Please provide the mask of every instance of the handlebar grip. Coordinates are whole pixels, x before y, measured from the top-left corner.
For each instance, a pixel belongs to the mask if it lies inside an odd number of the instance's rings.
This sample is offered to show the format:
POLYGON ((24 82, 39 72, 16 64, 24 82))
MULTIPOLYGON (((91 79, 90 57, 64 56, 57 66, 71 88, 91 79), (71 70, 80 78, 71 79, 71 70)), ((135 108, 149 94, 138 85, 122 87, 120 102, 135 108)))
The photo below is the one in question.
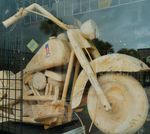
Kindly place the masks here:
POLYGON ((2 22, 3 24, 6 28, 10 26, 15 23, 27 14, 28 13, 24 10, 23 9, 22 7, 16 14, 6 20, 2 22))
POLYGON ((10 26, 18 20, 18 17, 13 16, 8 19, 2 22, 3 24, 6 28, 10 26))

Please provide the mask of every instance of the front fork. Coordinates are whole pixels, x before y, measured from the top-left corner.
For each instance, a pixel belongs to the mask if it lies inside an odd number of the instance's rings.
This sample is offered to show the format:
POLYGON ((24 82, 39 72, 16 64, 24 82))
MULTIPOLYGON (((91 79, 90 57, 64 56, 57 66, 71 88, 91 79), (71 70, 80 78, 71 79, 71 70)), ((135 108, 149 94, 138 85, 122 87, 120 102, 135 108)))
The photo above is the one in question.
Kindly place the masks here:
POLYGON ((67 31, 68 37, 70 41, 71 46, 74 51, 77 58, 80 64, 86 73, 90 81, 96 92, 98 96, 100 96, 100 98, 99 98, 101 103, 106 111, 112 110, 111 109, 111 107, 101 87, 98 81, 97 77, 92 68, 88 60, 85 55, 85 54, 80 46, 80 42, 79 39, 82 38, 83 40, 87 40, 83 38, 85 37, 83 37, 78 34, 80 34, 77 30, 73 29, 71 29, 67 31), (79 38, 78 38, 79 36, 81 37, 79 38))

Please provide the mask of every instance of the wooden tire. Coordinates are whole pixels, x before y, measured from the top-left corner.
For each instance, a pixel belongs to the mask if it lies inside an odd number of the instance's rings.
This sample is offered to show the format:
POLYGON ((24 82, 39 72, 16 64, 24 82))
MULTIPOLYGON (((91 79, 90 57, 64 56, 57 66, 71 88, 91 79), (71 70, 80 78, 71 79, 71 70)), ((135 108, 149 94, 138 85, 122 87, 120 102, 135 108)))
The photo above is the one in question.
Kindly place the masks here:
POLYGON ((107 74, 100 77, 99 76, 99 81, 102 88, 103 89, 106 96, 112 107, 112 111, 106 112, 99 101, 98 96, 92 86, 90 89, 88 95, 87 101, 88 111, 90 116, 97 128, 98 128, 103 132, 109 134, 132 134, 136 132, 139 128, 141 128, 145 121, 148 113, 148 102, 146 94, 143 88, 138 81, 137 81, 133 78, 129 76, 118 74, 107 74))

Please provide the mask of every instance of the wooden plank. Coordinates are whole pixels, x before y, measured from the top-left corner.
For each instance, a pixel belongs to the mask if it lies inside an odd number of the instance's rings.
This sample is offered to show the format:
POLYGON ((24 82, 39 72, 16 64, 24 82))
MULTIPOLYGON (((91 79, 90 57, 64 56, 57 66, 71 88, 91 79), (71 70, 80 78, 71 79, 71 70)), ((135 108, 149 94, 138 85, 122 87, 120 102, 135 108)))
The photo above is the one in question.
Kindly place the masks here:
POLYGON ((72 49, 71 54, 68 67, 66 76, 65 81, 64 87, 63 90, 62 99, 65 103, 66 100, 66 97, 67 93, 70 80, 72 68, 73 68, 73 64, 75 56, 75 54, 73 50, 72 49))
POLYGON ((65 75, 60 73, 58 73, 48 70, 46 70, 44 74, 48 77, 50 77, 50 78, 55 80, 58 81, 64 81, 65 79, 65 75))
POLYGON ((59 98, 59 92, 60 90, 58 86, 54 87, 55 92, 54 90, 55 94, 54 97, 55 95, 55 100, 58 100, 59 98))
POLYGON ((40 122, 46 119, 53 118, 54 118, 58 117, 56 118, 61 117, 65 114, 63 113, 47 113, 49 114, 38 117, 34 119, 35 121, 40 122))
POLYGON ((23 79, 24 80, 24 84, 26 84, 30 81, 32 80, 33 76, 32 74, 23 74, 25 75, 23 79))
POLYGON ((55 100, 55 97, 53 96, 23 96, 23 100, 26 101, 51 101, 55 100))
POLYGON ((32 105, 32 110, 34 114, 34 117, 36 121, 40 121, 45 120, 51 118, 59 117, 63 115, 65 111, 64 108, 64 106, 62 105, 55 105, 49 104, 51 105, 47 104, 42 105, 44 104, 40 105, 42 104, 35 104, 37 105, 32 105))
POLYGON ((45 96, 48 95, 49 88, 49 84, 47 82, 45 90, 45 96))
POLYGON ((52 94, 53 86, 51 83, 48 91, 48 95, 51 95, 52 94))
POLYGON ((101 103, 105 109, 107 111, 111 109, 111 107, 106 97, 103 92, 102 88, 100 86, 99 81, 98 83, 97 77, 90 64, 90 63, 86 57, 81 47, 80 48, 81 44, 80 46, 81 42, 80 39, 85 40, 84 37, 81 36, 78 30, 74 29, 71 29, 67 31, 67 34, 70 41, 70 43, 72 47, 79 62, 86 73, 90 81, 96 92, 100 97, 100 99, 99 97, 101 103))
POLYGON ((35 96, 40 96, 40 93, 36 90, 38 89, 36 89, 31 86, 30 87, 33 92, 35 96))
POLYGON ((48 81, 48 83, 53 86, 56 87, 54 86, 63 87, 64 86, 64 82, 57 81, 53 79, 52 80, 49 76, 48 81))
POLYGON ((80 65, 78 61, 76 61, 75 66, 75 72, 74 76, 72 89, 71 94, 71 102, 72 100, 72 99, 74 91, 74 87, 79 74, 80 69, 80 65))

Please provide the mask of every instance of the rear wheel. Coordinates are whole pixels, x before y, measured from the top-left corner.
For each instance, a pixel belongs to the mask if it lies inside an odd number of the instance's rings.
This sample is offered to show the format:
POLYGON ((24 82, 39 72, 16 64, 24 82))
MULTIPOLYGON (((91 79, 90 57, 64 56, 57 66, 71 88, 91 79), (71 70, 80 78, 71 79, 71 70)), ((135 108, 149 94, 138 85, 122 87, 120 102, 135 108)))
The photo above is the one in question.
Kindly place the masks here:
POLYGON ((132 134, 136 132, 139 128, 141 128, 145 121, 147 116, 148 110, 148 102, 147 97, 145 91, 138 81, 133 78, 130 76, 123 75, 119 74, 107 74, 99 77, 99 82, 106 96, 112 107, 112 110, 107 112, 105 111, 98 98, 99 98, 96 93, 92 86, 91 87, 89 91, 87 100, 88 110, 90 116, 97 128, 98 128, 105 133, 110 134, 128 134, 126 133, 132 134))

